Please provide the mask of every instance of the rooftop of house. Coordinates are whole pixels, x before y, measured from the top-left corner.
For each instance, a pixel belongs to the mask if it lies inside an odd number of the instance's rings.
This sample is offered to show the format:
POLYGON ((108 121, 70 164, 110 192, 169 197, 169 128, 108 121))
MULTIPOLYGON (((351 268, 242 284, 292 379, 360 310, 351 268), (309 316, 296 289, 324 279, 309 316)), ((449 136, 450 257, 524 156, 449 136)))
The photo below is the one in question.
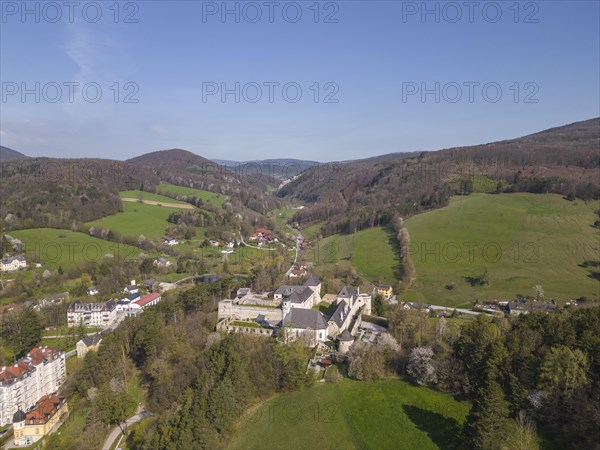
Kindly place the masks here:
POLYGON ((338 327, 341 327, 346 318, 348 313, 349 313, 349 309, 348 305, 345 300, 341 300, 338 304, 337 308, 335 310, 329 319, 329 321, 333 321, 338 327))
POLYGON ((27 425, 31 424, 38 425, 47 423, 58 411, 66 402, 66 398, 58 395, 44 395, 25 415, 25 424, 27 425))
POLYGON ((61 350, 45 347, 35 347, 24 357, 20 359, 15 363, 13 365, 2 367, 0 371, 0 384, 9 385, 16 381, 26 374, 34 371, 39 364, 53 360, 62 353, 61 350))
POLYGON ((347 342, 354 341, 354 338, 346 328, 338 337, 338 339, 343 342, 347 342))
POLYGON ((99 343, 102 339, 102 335, 99 333, 95 333, 95 334, 84 337, 80 342, 84 342, 83 343, 86 347, 90 347, 95 345, 99 343))
POLYGON ((8 257, 2 259, 2 263, 5 264, 9 264, 14 261, 21 261, 25 262, 26 261, 24 257, 21 255, 17 255, 8 257))
POLYGON ((340 291, 338 294, 338 297, 349 298, 358 296, 358 290, 355 288, 351 286, 344 286, 340 291))
POLYGON ((319 330, 326 330, 328 325, 325 319, 320 311, 313 309, 308 309, 292 308, 288 314, 284 317, 284 325, 291 328, 319 330))
POLYGON ((135 303, 141 307, 143 307, 154 300, 161 297, 159 293, 151 293, 143 296, 139 299, 134 302, 135 303))
POLYGON ((314 274, 313 274, 305 281, 304 285, 306 286, 315 287, 322 283, 321 282, 314 274))

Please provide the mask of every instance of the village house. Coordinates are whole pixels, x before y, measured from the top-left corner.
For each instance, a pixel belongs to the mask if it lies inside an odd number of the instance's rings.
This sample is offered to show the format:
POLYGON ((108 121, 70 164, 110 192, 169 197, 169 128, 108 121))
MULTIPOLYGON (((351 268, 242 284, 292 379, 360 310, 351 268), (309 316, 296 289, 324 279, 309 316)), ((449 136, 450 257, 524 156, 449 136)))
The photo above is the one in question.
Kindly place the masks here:
POLYGON ((401 304, 402 309, 409 310, 413 310, 420 311, 427 314, 431 311, 431 304, 404 301, 401 304))
POLYGON ((148 307, 152 306, 160 302, 162 296, 158 293, 152 293, 141 296, 139 299, 130 303, 127 310, 129 315, 136 315, 138 314, 148 307))
POLYGON ((97 295, 99 291, 98 290, 95 286, 92 286, 88 288, 87 291, 88 296, 92 296, 97 295))
POLYGON ((176 238, 172 237, 165 237, 164 241, 164 244, 171 246, 178 245, 179 243, 179 242, 176 238))
POLYGON ((167 258, 163 257, 160 257, 155 259, 154 258, 153 265, 160 268, 165 268, 171 266, 172 263, 167 258))
POLYGON ((381 284, 376 287, 376 293, 383 296, 384 298, 388 299, 392 296, 393 292, 392 286, 381 284))
POLYGON ((336 295, 326 296, 334 299, 335 311, 329 318, 316 308, 321 302, 321 281, 312 275, 303 285, 281 285, 271 294, 254 294, 249 288, 239 289, 236 298, 219 301, 217 329, 229 332, 248 333, 271 336, 274 330, 281 330, 282 337, 286 343, 296 339, 305 339, 307 345, 313 346, 320 342, 335 338, 347 329, 351 334, 359 327, 362 314, 371 314, 371 295, 359 293, 357 289, 345 287, 336 295))
POLYGON ((289 272, 288 277, 290 279, 296 279, 301 277, 305 275, 306 273, 306 271, 295 269, 293 269, 289 272))
POLYGON ((98 348, 102 340, 102 337, 100 333, 95 333, 95 334, 87 336, 76 343, 76 347, 77 353, 77 357, 81 359, 85 357, 86 354, 90 351, 97 351, 98 348))
POLYGON ((27 263, 25 258, 21 255, 17 255, 15 256, 7 257, 0 260, 0 272, 10 272, 19 270, 27 267, 27 263))
POLYGON ((68 407, 66 397, 55 395, 44 395, 29 411, 25 412, 19 409, 13 416, 13 428, 14 434, 13 441, 15 446, 28 446, 38 441, 44 436, 54 431, 68 415, 68 407))
POLYGON ((116 320, 116 302, 112 299, 104 303, 82 303, 80 300, 70 304, 67 309, 67 325, 70 327, 83 325, 86 326, 90 326, 105 327, 111 325, 116 320))
POLYGON ((26 356, 20 359, 13 365, 2 367, 0 371, 0 426, 10 424, 14 415, 19 409, 26 411, 34 405, 40 397, 57 391, 66 378, 65 354, 61 350, 44 347, 38 347, 32 349, 26 356))
POLYGON ((127 294, 131 294, 138 293, 139 291, 139 287, 136 285, 135 280, 131 280, 130 283, 130 285, 125 287, 123 290, 123 292, 127 294))

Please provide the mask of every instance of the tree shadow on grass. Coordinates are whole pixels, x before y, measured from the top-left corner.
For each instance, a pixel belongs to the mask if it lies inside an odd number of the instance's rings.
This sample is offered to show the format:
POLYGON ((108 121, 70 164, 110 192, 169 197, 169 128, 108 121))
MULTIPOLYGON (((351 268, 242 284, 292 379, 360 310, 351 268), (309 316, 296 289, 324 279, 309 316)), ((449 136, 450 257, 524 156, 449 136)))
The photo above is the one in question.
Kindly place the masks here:
POLYGON ((405 413, 418 429, 426 433, 433 442, 442 449, 457 450, 464 448, 461 441, 461 434, 462 428, 456 419, 442 416, 442 414, 417 407, 413 405, 403 405, 403 409, 405 413))

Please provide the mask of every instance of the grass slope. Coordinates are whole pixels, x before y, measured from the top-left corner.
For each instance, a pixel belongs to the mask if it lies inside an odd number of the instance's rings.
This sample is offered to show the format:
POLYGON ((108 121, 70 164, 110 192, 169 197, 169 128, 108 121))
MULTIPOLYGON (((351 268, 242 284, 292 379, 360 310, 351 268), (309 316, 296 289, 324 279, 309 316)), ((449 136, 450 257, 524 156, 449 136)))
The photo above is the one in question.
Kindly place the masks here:
POLYGON ((470 407, 468 403, 455 401, 451 396, 422 387, 417 387, 400 380, 392 380, 376 382, 359 382, 346 379, 336 384, 320 383, 310 388, 287 395, 278 395, 256 409, 247 413, 239 424, 229 445, 230 449, 311 449, 315 448, 340 449, 430 449, 458 447, 458 434, 470 407))
POLYGON ((175 185, 169 183, 161 182, 157 188, 158 192, 163 192, 178 195, 192 195, 202 199, 204 203, 220 206, 226 201, 228 197, 224 195, 208 191, 175 185))
POLYGON ((174 208, 138 203, 133 203, 123 202, 123 210, 125 211, 85 224, 89 226, 101 226, 118 232, 126 236, 138 236, 142 234, 148 238, 156 238, 164 235, 166 227, 170 225, 166 218, 174 211, 174 208))
POLYGON ((408 297, 437 304, 456 305, 483 299, 513 299, 518 295, 533 295, 532 286, 542 284, 546 298, 576 298, 583 295, 595 299, 599 299, 600 285, 588 269, 580 266, 584 261, 597 260, 600 246, 599 231, 591 226, 595 219, 594 211, 599 203, 570 202, 557 195, 516 193, 499 195, 475 194, 464 197, 453 197, 449 206, 409 218, 406 222, 411 238, 411 255, 417 271, 417 282, 408 297), (472 287, 467 278, 480 276, 488 268, 490 285, 472 287), (444 287, 451 283, 456 286, 451 291, 444 287))
POLYGON ((128 191, 123 191, 119 193, 121 198, 126 198, 139 199, 140 197, 144 200, 147 200, 159 202, 163 202, 166 204, 178 204, 187 206, 189 204, 185 202, 170 198, 165 196, 147 192, 138 190, 132 190, 128 191))
POLYGON ((395 268, 398 264, 396 253, 391 241, 392 235, 385 228, 376 227, 345 235, 336 234, 321 240, 303 256, 316 263, 317 266, 321 265, 332 264, 348 261, 354 266, 359 273, 372 281, 378 281, 392 283, 395 278, 395 268))
POLYGON ((278 208, 273 210, 268 213, 269 216, 274 218, 275 222, 280 226, 285 225, 289 219, 293 217, 298 210, 294 208, 278 208))
POLYGON ((141 250, 136 247, 102 240, 83 233, 49 228, 39 228, 14 231, 10 233, 13 237, 21 240, 26 245, 26 256, 28 260, 40 260, 44 267, 56 269, 60 266, 65 270, 78 263, 91 260, 96 260, 106 254, 120 255, 125 258, 132 257, 137 257, 141 250))

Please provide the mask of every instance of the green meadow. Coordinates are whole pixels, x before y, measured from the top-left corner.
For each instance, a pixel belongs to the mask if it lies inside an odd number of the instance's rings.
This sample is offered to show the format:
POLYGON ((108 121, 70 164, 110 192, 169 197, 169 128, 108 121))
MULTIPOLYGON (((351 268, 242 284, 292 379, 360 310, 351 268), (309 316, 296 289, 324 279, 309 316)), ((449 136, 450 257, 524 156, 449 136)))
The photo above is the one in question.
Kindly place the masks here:
POLYGON ((392 243, 392 234, 387 230, 381 227, 374 227, 351 234, 344 235, 338 234, 324 238, 318 242, 302 256, 318 265, 334 264, 348 262, 363 276, 372 281, 392 283, 395 279, 395 269, 398 264, 397 255, 392 243))
POLYGON ((26 245, 26 256, 28 260, 40 260, 44 266, 57 270, 60 265, 65 270, 76 264, 87 261, 96 260, 106 254, 119 255, 126 258, 138 256, 141 250, 136 247, 112 242, 96 238, 83 233, 66 230, 46 228, 12 231, 10 235, 20 240, 26 245))
POLYGON ((303 235, 306 239, 313 239, 317 233, 321 232, 322 226, 326 223, 324 222, 319 222, 304 228, 301 230, 303 235))
POLYGON ((591 299, 599 299, 600 283, 592 268, 583 266, 586 261, 597 261, 600 249, 599 230, 592 227, 599 202, 568 201, 555 194, 514 193, 510 194, 475 194, 453 197, 449 206, 409 218, 406 223, 411 239, 410 253, 417 272, 417 281, 408 293, 410 299, 451 306, 489 299, 514 299, 518 296, 533 296, 533 286, 541 284, 546 298, 564 299, 585 296, 591 299), (489 286, 475 285, 474 280, 482 275, 486 268, 488 272, 489 286))
POLYGON ((116 231, 125 236, 138 236, 142 234, 148 238, 156 238, 164 235, 167 226, 171 225, 167 220, 169 216, 176 208, 154 205, 144 204, 136 202, 123 202, 123 211, 113 215, 87 223, 86 226, 101 226, 116 231))
POLYGON ((205 204, 209 204, 217 206, 220 206, 229 198, 225 195, 208 191, 175 185, 169 183, 161 182, 156 189, 160 193, 168 193, 178 195, 192 195, 202 199, 205 204))
POLYGON ((128 191, 123 191, 119 193, 121 198, 127 198, 139 200, 139 199, 152 201, 159 202, 163 202, 166 204, 172 204, 189 205, 188 203, 174 199, 165 196, 143 191, 137 190, 132 190, 128 191))
POLYGON ((273 210, 268 213, 269 216, 274 218, 275 222, 280 226, 284 226, 287 223, 288 219, 292 218, 298 210, 293 208, 278 208, 273 210))
POLYGON ((228 448, 237 450, 248 449, 418 449, 460 448, 459 434, 470 407, 467 402, 458 402, 448 395, 399 380, 362 382, 344 379, 336 384, 320 383, 295 393, 274 396, 258 407, 247 412, 237 426, 228 448))

